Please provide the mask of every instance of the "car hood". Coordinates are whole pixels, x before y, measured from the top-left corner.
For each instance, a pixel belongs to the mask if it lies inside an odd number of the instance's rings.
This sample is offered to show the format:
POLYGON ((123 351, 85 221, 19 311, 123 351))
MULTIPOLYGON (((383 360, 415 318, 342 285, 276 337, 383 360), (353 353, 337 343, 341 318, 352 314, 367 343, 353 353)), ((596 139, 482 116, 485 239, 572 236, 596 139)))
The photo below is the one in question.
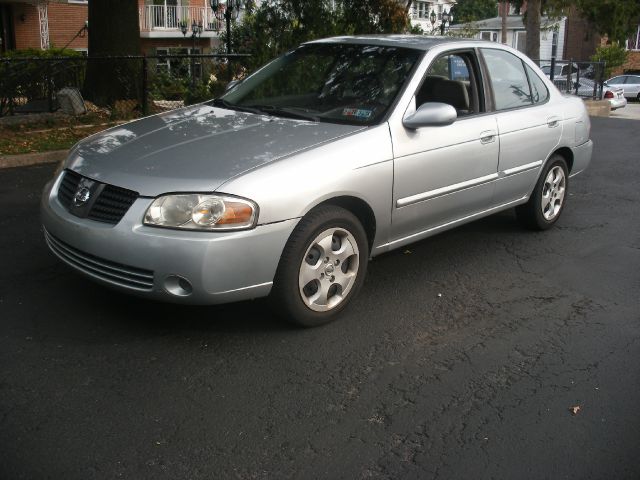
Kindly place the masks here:
POLYGON ((201 104, 195 106, 168 112, 115 127, 87 138, 73 148, 64 166, 92 179, 136 191, 144 196, 155 196, 169 192, 202 192, 213 191, 228 180, 247 171, 292 154, 302 151, 363 129, 358 126, 311 122, 228 110, 201 104))

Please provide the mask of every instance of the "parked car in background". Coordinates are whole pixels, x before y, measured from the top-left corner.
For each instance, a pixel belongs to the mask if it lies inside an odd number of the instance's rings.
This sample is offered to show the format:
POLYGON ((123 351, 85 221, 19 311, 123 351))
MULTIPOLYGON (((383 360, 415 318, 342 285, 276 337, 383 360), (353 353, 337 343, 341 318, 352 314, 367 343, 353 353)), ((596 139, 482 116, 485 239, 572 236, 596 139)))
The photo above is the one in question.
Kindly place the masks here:
POLYGON ((624 92, 624 96, 628 99, 640 101, 640 75, 626 74, 610 78, 603 84, 610 87, 618 87, 622 88, 624 92))
MULTIPOLYGON (((556 63, 553 70, 554 74, 553 83, 560 91, 567 92, 567 74, 571 75, 571 82, 570 89, 576 87, 577 76, 579 68, 577 64, 574 63, 570 64, 562 64, 556 63)), ((540 68, 547 78, 551 78, 551 65, 547 64, 540 67, 540 68)))
MULTIPOLYGON (((625 98, 623 89, 618 86, 611 85, 607 86, 605 83, 602 87, 602 99, 610 101, 611 109, 612 110, 623 108, 627 105, 627 99, 625 98)), ((591 97, 598 92, 598 85, 593 80, 585 78, 580 78, 576 88, 573 89, 570 93, 575 94, 581 97, 591 97)))
MULTIPOLYGON (((311 41, 277 58, 215 100, 123 124, 83 140, 72 149, 42 193, 41 209, 45 240, 52 252, 74 269, 103 284, 147 298, 192 304, 214 304, 268 296, 275 310, 286 319, 303 326, 316 326, 332 320, 349 304, 363 284, 369 258, 514 206, 519 220, 528 228, 545 231, 557 222, 568 200, 569 178, 583 171, 591 161, 590 119, 580 98, 560 94, 530 59, 514 49, 493 42, 417 36, 360 36, 311 41)), ((77 284, 68 296, 79 295, 77 284)), ((394 302, 391 289, 386 302, 394 302)))

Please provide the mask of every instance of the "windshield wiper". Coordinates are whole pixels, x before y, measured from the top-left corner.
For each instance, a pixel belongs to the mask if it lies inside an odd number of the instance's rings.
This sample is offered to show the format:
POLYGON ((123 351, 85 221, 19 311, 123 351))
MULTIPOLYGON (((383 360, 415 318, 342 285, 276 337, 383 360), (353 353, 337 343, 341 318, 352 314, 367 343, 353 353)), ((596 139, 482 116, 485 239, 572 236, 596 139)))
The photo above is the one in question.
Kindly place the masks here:
POLYGON ((271 105, 262 105, 257 104, 253 105, 250 105, 249 108, 255 109, 261 112, 271 115, 312 121, 318 122, 321 120, 318 116, 285 107, 279 107, 271 105))
POLYGON ((233 104, 221 98, 217 98, 213 100, 212 105, 225 108, 232 110, 240 111, 245 112, 257 114, 263 114, 262 110, 252 107, 247 107, 233 104))

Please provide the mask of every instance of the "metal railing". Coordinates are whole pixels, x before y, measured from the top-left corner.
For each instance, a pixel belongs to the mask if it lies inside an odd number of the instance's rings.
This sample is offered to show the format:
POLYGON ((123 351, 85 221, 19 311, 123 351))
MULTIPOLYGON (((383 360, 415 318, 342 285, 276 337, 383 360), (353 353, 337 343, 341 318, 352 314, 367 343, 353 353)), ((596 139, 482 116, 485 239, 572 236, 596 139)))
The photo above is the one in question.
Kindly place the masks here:
POLYGON ((146 5, 140 10, 140 31, 173 30, 180 31, 183 24, 190 30, 192 22, 201 25, 204 31, 220 31, 223 27, 223 23, 213 15, 211 8, 206 7, 184 6, 146 5))

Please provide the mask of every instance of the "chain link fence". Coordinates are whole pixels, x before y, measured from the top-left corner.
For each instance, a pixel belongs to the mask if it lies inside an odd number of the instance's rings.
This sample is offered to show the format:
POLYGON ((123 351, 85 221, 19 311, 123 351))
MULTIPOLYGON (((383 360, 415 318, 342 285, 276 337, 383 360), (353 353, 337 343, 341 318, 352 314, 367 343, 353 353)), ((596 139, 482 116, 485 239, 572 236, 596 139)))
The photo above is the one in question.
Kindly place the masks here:
POLYGON ((246 73, 241 59, 250 55, 192 54, 179 55, 168 54, 149 56, 72 57, 26 58, 0 58, 0 117, 10 115, 57 111, 62 107, 75 109, 76 105, 72 99, 70 104, 66 98, 74 92, 80 92, 85 99, 83 107, 90 111, 103 111, 115 118, 133 118, 172 109, 206 100, 220 95, 230 80, 243 77, 246 73))
POLYGON ((605 62, 595 62, 575 61, 571 59, 569 60, 537 60, 538 64, 547 77, 551 79, 556 87, 562 92, 575 95, 584 98, 597 100, 601 100, 603 96, 603 86, 605 71, 605 62))

